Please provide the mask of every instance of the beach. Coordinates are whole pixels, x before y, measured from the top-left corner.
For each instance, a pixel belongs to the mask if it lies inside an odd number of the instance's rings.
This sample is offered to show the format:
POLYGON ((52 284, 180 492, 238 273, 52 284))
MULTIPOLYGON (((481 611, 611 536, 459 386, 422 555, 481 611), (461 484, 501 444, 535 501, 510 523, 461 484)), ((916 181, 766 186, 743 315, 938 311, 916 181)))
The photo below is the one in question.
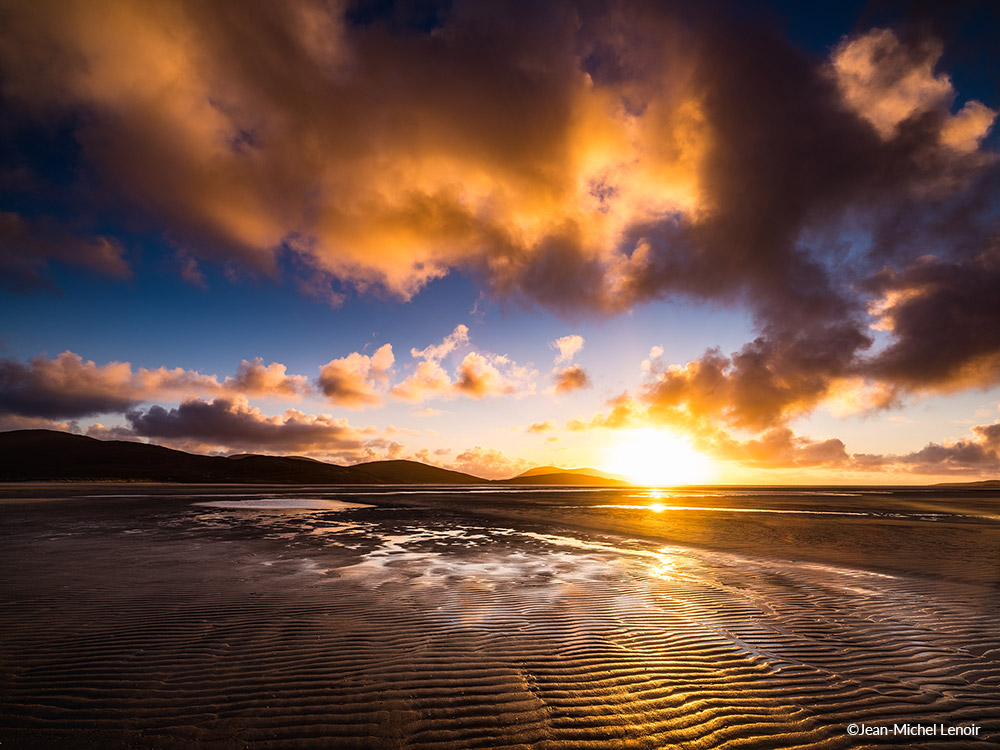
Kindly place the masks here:
POLYGON ((579 488, 238 486, 234 485, 53 484, 4 486, 0 612, 0 742, 9 747, 428 748, 712 748, 993 747, 1000 741, 1000 494, 996 490, 889 488, 747 488, 667 490, 579 488), (935 736, 884 736, 894 725, 943 727, 935 736))

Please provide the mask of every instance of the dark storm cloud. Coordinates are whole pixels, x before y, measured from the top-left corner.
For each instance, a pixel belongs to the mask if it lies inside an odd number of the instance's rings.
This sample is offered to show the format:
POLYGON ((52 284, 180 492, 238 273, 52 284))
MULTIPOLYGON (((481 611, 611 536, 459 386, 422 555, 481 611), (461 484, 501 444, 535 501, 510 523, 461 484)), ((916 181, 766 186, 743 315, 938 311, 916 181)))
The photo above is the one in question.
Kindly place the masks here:
POLYGON ((285 365, 273 362, 266 366, 260 358, 241 361, 235 376, 228 376, 221 383, 216 376, 179 368, 133 369, 130 362, 111 362, 101 365, 83 359, 80 355, 67 351, 52 359, 42 356, 31 359, 27 364, 10 359, 0 359, 0 415, 15 415, 26 418, 67 419, 123 412, 143 402, 194 394, 226 394, 241 397, 252 396, 296 399, 312 391, 305 376, 287 374, 285 365))
POLYGON ((58 418, 78 418, 113 412, 123 412, 137 402, 127 386, 131 378, 131 369, 127 364, 113 363, 100 367, 68 352, 54 360, 48 360, 43 357, 35 358, 28 365, 9 359, 0 360, 0 414, 51 419, 58 418))
POLYGON ((310 415, 290 409, 281 417, 269 417, 243 399, 217 398, 212 401, 188 399, 172 410, 155 405, 144 411, 130 411, 125 415, 135 435, 159 440, 200 444, 238 449, 288 451, 315 451, 330 453, 359 450, 365 445, 362 432, 350 426, 346 420, 333 418, 327 415, 310 415))
MULTIPOLYGON (((933 75, 936 47, 906 50, 889 31, 841 44, 833 68, 821 66, 777 40, 731 27, 709 35, 710 42, 729 51, 702 68, 706 109, 716 137, 701 176, 714 208, 704 220, 671 220, 633 230, 638 238, 633 274, 626 282, 635 297, 662 296, 666 290, 708 298, 741 299, 753 310, 761 336, 728 358, 714 350, 682 369, 664 373, 644 393, 654 412, 680 407, 695 414, 707 410, 736 425, 761 429, 813 408, 840 379, 869 372, 864 356, 872 341, 858 284, 892 258, 904 268, 931 248, 950 256, 991 242, 997 225, 982 221, 990 211, 983 173, 995 170, 993 159, 978 152, 979 139, 994 115, 969 106, 956 116, 948 114, 954 94, 947 79, 933 75), (845 222, 876 227, 868 253, 854 253, 847 265, 835 230, 845 222), (933 225, 934 233, 905 237, 904 227, 933 225), (887 100, 886 91, 901 86, 904 93, 887 100)), ((957 326, 956 340, 969 342, 986 323, 1000 330, 1000 307, 989 308, 981 286, 949 291, 965 298, 965 309, 944 314, 957 326), (975 331, 961 326, 976 322, 975 331), (982 316, 972 321, 973 308, 982 316)), ((977 353, 974 346, 950 346, 943 352, 960 356, 951 366, 960 372, 977 353)), ((900 328, 898 349, 919 348, 922 338, 900 328)), ((978 347, 990 348, 990 334, 978 347)), ((905 365, 891 375, 902 376, 905 365)))
POLYGON ((887 270, 874 278, 872 284, 884 302, 878 309, 880 325, 892 333, 892 343, 870 363, 874 376, 918 390, 955 389, 972 386, 990 386, 1000 379, 1000 246, 969 259, 951 260, 927 257, 900 271, 887 270))

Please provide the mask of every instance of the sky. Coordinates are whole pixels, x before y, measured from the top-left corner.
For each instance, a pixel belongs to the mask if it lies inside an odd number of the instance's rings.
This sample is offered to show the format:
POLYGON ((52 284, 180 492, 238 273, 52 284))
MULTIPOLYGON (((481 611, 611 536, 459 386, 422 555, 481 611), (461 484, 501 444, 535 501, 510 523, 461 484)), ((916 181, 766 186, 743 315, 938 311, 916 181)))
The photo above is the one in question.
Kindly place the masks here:
POLYGON ((865 2, 470 2, 277 0, 271 3, 0 0, 0 429, 56 428, 103 439, 140 440, 200 453, 302 455, 341 464, 407 458, 498 479, 541 465, 596 467, 647 482, 899 484, 978 480, 1000 476, 1000 127, 1000 11, 990 3, 865 2))

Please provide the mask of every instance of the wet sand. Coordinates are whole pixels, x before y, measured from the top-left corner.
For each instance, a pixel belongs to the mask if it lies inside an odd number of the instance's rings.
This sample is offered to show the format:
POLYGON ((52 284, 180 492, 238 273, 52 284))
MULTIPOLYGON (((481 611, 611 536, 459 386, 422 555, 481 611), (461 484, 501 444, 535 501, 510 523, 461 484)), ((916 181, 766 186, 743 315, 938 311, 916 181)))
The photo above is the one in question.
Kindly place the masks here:
POLYGON ((2 488, 0 552, 0 739, 5 747, 129 747, 586 748, 997 747, 1000 741, 1000 498, 996 491, 731 490, 654 493, 638 490, 451 488, 356 488, 121 485, 12 485, 2 488), (976 737, 849 736, 849 724, 888 728, 896 724, 979 728, 976 737))

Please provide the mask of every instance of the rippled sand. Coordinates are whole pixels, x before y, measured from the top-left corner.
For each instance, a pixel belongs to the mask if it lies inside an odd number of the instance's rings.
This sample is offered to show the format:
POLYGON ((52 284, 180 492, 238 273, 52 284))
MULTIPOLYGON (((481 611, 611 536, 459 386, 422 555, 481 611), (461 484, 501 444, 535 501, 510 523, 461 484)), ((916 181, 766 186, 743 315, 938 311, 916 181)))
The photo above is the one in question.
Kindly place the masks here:
POLYGON ((926 740, 923 746, 987 748, 1000 745, 1000 523, 996 496, 988 493, 649 493, 633 491, 364 490, 119 487, 8 489, 29 497, 75 493, 67 501, 5 503, 0 554, 4 572, 0 616, 0 740, 9 747, 435 747, 644 748, 921 747, 913 740, 850 737, 847 725, 938 724, 980 726, 978 738, 926 740))

